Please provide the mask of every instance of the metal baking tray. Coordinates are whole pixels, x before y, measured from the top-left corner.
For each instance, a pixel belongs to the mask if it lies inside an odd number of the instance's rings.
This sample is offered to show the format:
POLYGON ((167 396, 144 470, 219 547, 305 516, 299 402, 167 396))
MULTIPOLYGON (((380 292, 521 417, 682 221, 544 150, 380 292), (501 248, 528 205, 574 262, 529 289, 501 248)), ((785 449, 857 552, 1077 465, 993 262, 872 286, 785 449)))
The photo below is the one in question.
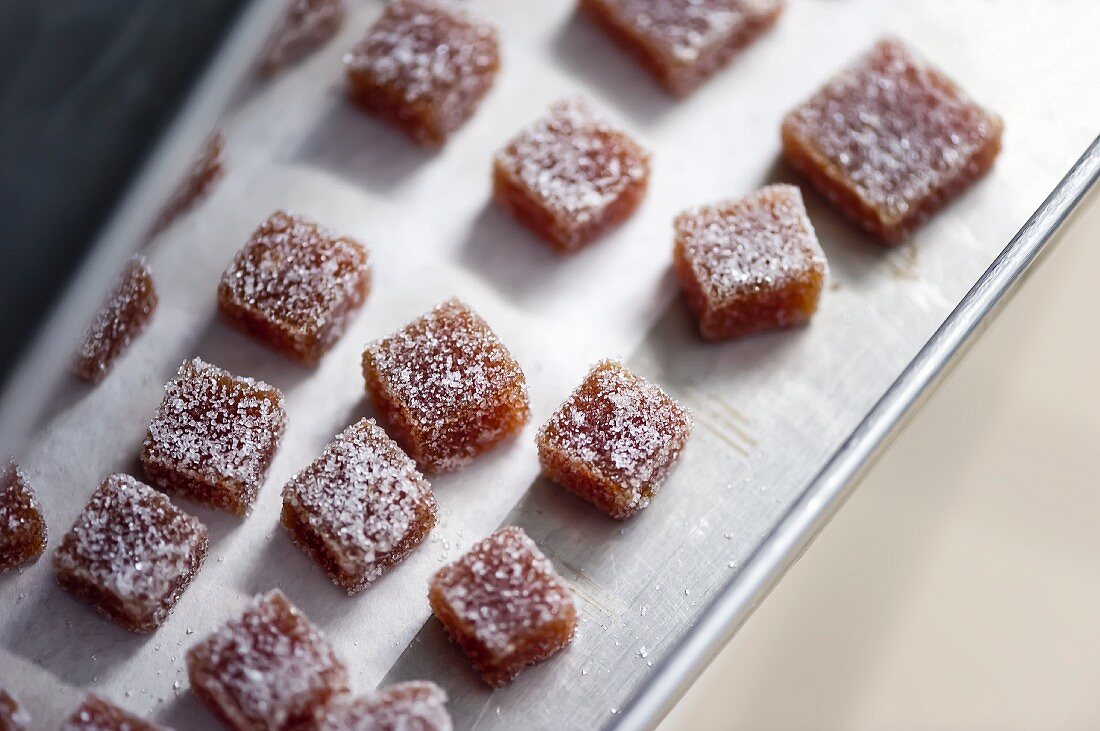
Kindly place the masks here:
POLYGON ((447 688, 458 728, 651 728, 658 722, 827 522, 882 445, 1006 296, 1100 174, 1100 95, 1088 94, 1100 65, 1092 33, 1100 26, 1100 7, 1092 0, 1037 4, 1024 0, 792 0, 778 27, 688 100, 673 100, 573 11, 569 1, 469 0, 501 26, 505 71, 475 118, 441 152, 427 153, 343 102, 339 57, 383 7, 377 0, 357 1, 340 36, 309 60, 267 83, 256 80, 253 63, 284 2, 258 0, 250 6, 98 239, 89 263, 64 296, 2 396, 0 443, 27 467, 51 523, 51 550, 97 483, 110 471, 129 470, 162 386, 182 359, 198 354, 237 372, 270 380, 287 392, 290 428, 253 515, 243 522, 189 505, 212 529, 211 557, 170 621, 152 637, 135 637, 105 622, 54 586, 48 559, 0 581, 0 679, 45 725, 59 721, 88 688, 179 729, 210 727, 211 718, 187 691, 181 656, 189 644, 237 610, 252 594, 280 585, 341 647, 358 691, 403 678, 430 678, 447 688), (904 37, 1007 121, 1004 151, 992 173, 897 249, 877 247, 807 189, 808 209, 831 264, 831 281, 810 327, 722 344, 702 343, 669 275, 672 215, 685 206, 743 193, 775 180, 799 181, 777 159, 780 116, 882 35, 904 37), (305 464, 340 427, 371 410, 363 399, 357 356, 362 345, 454 293, 483 313, 524 365, 531 385, 535 419, 526 433, 461 472, 435 479, 442 521, 429 542, 370 591, 349 600, 278 529, 279 485, 305 464), (631 130, 655 153, 651 193, 637 216, 608 238, 574 257, 556 258, 487 201, 491 152, 553 99, 582 92, 631 130), (376 287, 361 317, 316 372, 296 367, 217 322, 213 299, 215 278, 258 221, 276 207, 291 207, 368 240, 376 260, 376 287), (614 522, 537 476, 532 434, 594 360, 616 354, 694 408, 698 427, 681 463, 651 507, 626 523, 614 522), (524 526, 574 586, 583 619, 572 647, 495 693, 480 684, 427 611, 425 581, 436 568, 505 521, 524 526), (90 390, 62 373, 81 328, 124 259, 142 247, 156 271, 162 302, 151 328, 103 384, 90 390), (228 174, 208 200, 149 243, 144 233, 204 137, 216 127, 227 136, 228 174))

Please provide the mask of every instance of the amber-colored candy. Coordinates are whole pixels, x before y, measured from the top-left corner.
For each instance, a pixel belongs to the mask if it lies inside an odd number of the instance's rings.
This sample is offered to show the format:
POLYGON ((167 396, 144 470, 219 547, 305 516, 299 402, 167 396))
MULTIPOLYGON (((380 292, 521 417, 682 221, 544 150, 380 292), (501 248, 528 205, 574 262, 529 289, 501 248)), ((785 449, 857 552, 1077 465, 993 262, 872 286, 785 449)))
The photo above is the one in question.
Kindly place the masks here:
POLYGON ((693 208, 676 217, 675 267, 688 303, 698 317, 701 334, 709 340, 727 339, 765 330, 793 326, 806 322, 814 313, 829 268, 804 207, 800 189, 787 185, 770 185, 742 199, 693 208))
POLYGON ((846 215, 887 243, 895 243, 989 170, 1001 148, 1002 120, 973 102, 951 81, 898 40, 890 39, 878 43, 871 51, 831 81, 810 100, 787 115, 781 128, 785 158, 846 215))
POLYGON ((576 611, 569 589, 548 560, 521 528, 510 526, 499 530, 475 546, 461 558, 437 572, 430 583, 429 600, 433 611, 453 640, 458 643, 487 684, 496 687, 507 684, 525 667, 542 661, 566 646, 574 636, 576 611))
POLYGON ((351 318, 364 302, 369 291, 371 270, 367 248, 354 238, 340 236, 303 217, 277 210, 260 226, 223 274, 218 290, 218 305, 224 316, 245 331, 277 350, 308 364, 316 364, 343 334, 351 318))
POLYGON ((269 41, 261 63, 261 70, 264 74, 271 75, 306 58, 328 42, 338 32, 344 21, 347 11, 345 0, 290 0, 283 17, 269 41))
POLYGON ((30 487, 27 476, 14 462, 10 462, 0 477, 0 572, 35 560, 44 552, 47 541, 47 528, 40 504, 30 487))
POLYGON ((196 358, 182 364, 175 379, 166 385, 164 398, 151 423, 140 456, 151 484, 202 504, 240 515, 248 513, 273 459, 285 428, 286 418, 283 395, 278 389, 261 381, 231 375, 226 371, 196 358))
POLYGON ((423 470, 437 472, 457 469, 505 438, 518 432, 527 423, 530 414, 526 381, 520 366, 482 318, 460 301, 452 298, 392 335, 368 346, 363 355, 363 369, 367 388, 377 409, 384 415, 396 433, 398 439, 423 470))
POLYGON ((190 166, 158 216, 149 233, 149 238, 156 236, 170 225, 180 216, 189 210, 211 193, 215 183, 225 175, 225 139, 221 132, 214 132, 205 141, 197 157, 190 166))
POLYGON ((236 731, 298 729, 312 720, 325 704, 348 691, 347 670, 326 637, 277 589, 254 599, 241 615, 227 622, 214 633, 188 650, 186 660, 191 689, 225 726, 236 731))
POLYGON ((62 731, 172 731, 171 729, 145 720, 130 713, 108 701, 94 694, 88 694, 80 705, 62 727, 62 731))
POLYGON ((116 359, 124 353, 133 341, 142 334, 155 311, 158 301, 151 271, 143 257, 135 256, 130 261, 96 314, 84 336, 75 358, 73 368, 75 374, 86 381, 97 382, 106 376, 116 359))
POLYGON ((207 553, 208 537, 205 526, 197 519, 176 508, 165 495, 127 475, 116 474, 107 478, 94 493, 55 553, 53 561, 59 583, 80 599, 92 605, 111 620, 131 631, 145 633, 154 631, 168 619, 180 597, 201 567, 207 553))
POLYGON ((451 731, 453 727, 452 720, 446 708, 447 694, 434 683, 423 681, 411 681, 396 684, 359 698, 335 701, 324 708, 317 718, 316 731, 451 731))
POLYGON ((558 102, 551 107, 547 115, 524 130, 495 155, 493 166, 494 198, 519 220, 556 250, 566 252, 579 249, 627 219, 639 205, 647 190, 650 155, 624 132, 610 125, 583 100, 575 98, 558 102))
POLYGON ((593 370, 539 431, 537 442, 542 469, 549 478, 618 519, 624 519, 649 505, 687 441, 692 428, 691 414, 656 385, 634 374, 617 361, 602 361, 593 370))
POLYGON ((580 0, 580 7, 623 48, 632 55, 671 93, 683 95, 693 90, 723 67, 740 51, 772 27, 783 10, 784 0, 580 0))
POLYGON ((32 719, 29 713, 16 698, 0 687, 0 731, 30 731, 32 719))
POLYGON ((320 457, 291 480, 283 490, 282 523, 294 541, 327 572, 334 582, 351 594, 361 591, 420 544, 436 523, 436 503, 432 490, 413 462, 373 419, 364 419, 346 429, 331 442, 320 457))
POLYGON ((451 3, 440 0, 393 0, 386 7, 381 17, 344 59, 351 99, 362 108, 390 122, 420 144, 439 146, 471 116, 492 85, 500 65, 497 34, 493 26, 451 3))

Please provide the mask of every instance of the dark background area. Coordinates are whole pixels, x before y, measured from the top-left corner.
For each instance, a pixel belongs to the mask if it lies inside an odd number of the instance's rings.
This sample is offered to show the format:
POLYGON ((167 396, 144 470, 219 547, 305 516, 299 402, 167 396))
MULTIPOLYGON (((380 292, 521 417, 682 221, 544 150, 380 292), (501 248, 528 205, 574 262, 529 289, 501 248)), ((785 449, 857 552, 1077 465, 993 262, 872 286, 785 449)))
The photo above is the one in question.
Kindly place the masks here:
POLYGON ((158 139, 244 5, 246 0, 0 0, 0 384, 4 381, 84 255, 93 238, 146 155, 158 139))

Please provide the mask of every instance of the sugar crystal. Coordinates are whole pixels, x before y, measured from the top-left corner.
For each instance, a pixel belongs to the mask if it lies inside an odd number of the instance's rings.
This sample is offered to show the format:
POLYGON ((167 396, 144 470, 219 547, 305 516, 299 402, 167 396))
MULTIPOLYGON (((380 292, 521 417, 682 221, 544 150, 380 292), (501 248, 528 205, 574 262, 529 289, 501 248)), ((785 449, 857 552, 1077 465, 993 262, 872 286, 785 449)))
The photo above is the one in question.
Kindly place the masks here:
POLYGON ((365 36, 344 58, 350 97, 360 107, 390 122, 421 144, 439 146, 472 115, 492 84, 500 65, 496 28, 454 4, 440 0, 394 0, 387 4, 380 19, 368 30, 365 36))
POLYGON ((322 455, 287 484, 283 492, 282 523, 296 544, 322 566, 332 580, 351 594, 361 591, 420 544, 434 525, 436 504, 432 490, 413 462, 373 420, 364 419, 346 429, 329 444, 322 455))
POLYGON ((883 40, 784 119, 782 127, 783 155, 844 213, 888 244, 896 242, 989 170, 1000 149, 1003 124, 1000 118, 977 105, 957 86, 898 39, 883 40))
POLYGON ((458 643, 482 678, 492 687, 509 683, 524 667, 540 662, 566 646, 573 638, 576 622, 576 610, 569 589, 548 560, 521 528, 510 526, 501 529, 475 546, 455 562, 439 570, 430 582, 429 601, 433 611, 453 640, 458 643))
POLYGON ((596 365, 538 433, 537 442, 542 469, 549 478, 616 518, 623 519, 647 507, 686 443, 692 428, 692 418, 689 412, 670 397, 658 386, 632 373, 619 362, 607 360, 596 365))
POLYGON ((207 530, 200 521, 175 507, 165 495, 127 475, 114 473, 97 488, 54 554, 53 561, 59 583, 116 623, 134 632, 152 632, 167 620, 179 599, 202 565, 208 546, 207 530))
POLYGON ((23 565, 36 559, 44 552, 47 541, 47 528, 40 504, 30 486, 26 475, 12 460, 0 475, 0 572, 23 565))
POLYGON ((604 120, 584 99, 572 98, 555 103, 546 115, 521 132, 495 155, 493 165, 494 198, 520 221, 555 249, 564 252, 579 249, 627 219, 640 203, 647 189, 650 155, 625 133, 604 120))
POLYGON ((254 599, 241 614, 230 620, 187 652, 186 661, 191 689, 208 708, 226 727, 240 731, 255 729, 278 730, 296 728, 312 720, 320 708, 348 690, 347 670, 329 642, 319 630, 293 606, 278 589, 254 599))

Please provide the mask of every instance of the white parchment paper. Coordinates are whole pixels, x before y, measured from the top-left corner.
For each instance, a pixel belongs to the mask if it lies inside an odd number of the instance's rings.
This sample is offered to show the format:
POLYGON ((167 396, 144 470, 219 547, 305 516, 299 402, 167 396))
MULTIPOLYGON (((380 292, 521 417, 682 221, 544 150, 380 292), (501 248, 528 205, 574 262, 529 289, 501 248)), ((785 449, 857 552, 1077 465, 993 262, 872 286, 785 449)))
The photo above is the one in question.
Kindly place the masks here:
MULTIPOLYGON (((1095 0, 1013 1, 792 0, 778 28, 690 98, 675 101, 563 1, 472 0, 470 4, 501 26, 504 72, 474 118, 439 152, 424 151, 344 102, 340 56, 382 10, 380 1, 356 2, 341 34, 317 55, 267 84, 247 88, 223 121, 229 171, 208 200, 165 232, 148 250, 161 301, 150 329, 97 388, 71 383, 60 391, 33 447, 20 457, 45 508, 53 549, 99 481, 115 470, 143 476, 135 457, 165 382, 186 357, 199 356, 239 374, 261 378, 281 387, 287 398, 289 429, 251 516, 242 520, 176 501, 208 523, 213 539, 207 563, 165 626, 151 636, 135 636, 112 625, 56 587, 48 559, 0 579, 0 684, 19 696, 45 728, 58 723, 89 689, 180 728, 206 728, 214 722, 187 692, 182 656, 189 645, 240 609, 252 595, 279 586, 328 634, 346 656, 357 690, 374 687, 428 617, 425 589, 429 574, 496 527, 538 474, 533 433, 597 358, 631 355, 677 292, 669 271, 672 216, 689 205, 740 194, 789 175, 778 162, 778 125, 782 115, 887 30, 905 38, 1006 120, 1005 150, 992 175, 900 249, 881 251, 807 194, 832 267, 833 282, 810 329, 815 354, 832 337, 837 359, 888 350, 874 387, 891 380, 1100 129, 1100 98, 1080 83, 1099 70, 1091 36, 1100 25, 1095 0), (440 524, 422 548, 365 593, 349 599, 287 539, 278 523, 281 485, 316 456, 335 432, 369 414, 359 367, 361 347, 455 294, 483 315, 523 365, 530 385, 534 418, 525 432, 458 473, 432 479, 440 506, 440 524), (573 257, 559 258, 489 202, 489 165, 493 151, 558 97, 582 92, 654 152, 651 189, 639 212, 619 230, 573 257), (218 276, 258 223, 277 207, 294 210, 368 242, 374 262, 374 288, 361 314, 315 371, 296 366, 217 320, 214 295, 218 276), (885 325, 896 312, 896 332, 885 325)), ((783 383, 789 418, 824 407, 812 387, 783 383)), ((874 398, 871 391, 833 409, 839 436, 874 398)), ((670 616, 687 624, 700 596, 670 616)), ((803 352, 800 345, 775 352, 789 362, 803 352)), ((776 492, 778 502, 795 498, 798 484, 776 492)))

